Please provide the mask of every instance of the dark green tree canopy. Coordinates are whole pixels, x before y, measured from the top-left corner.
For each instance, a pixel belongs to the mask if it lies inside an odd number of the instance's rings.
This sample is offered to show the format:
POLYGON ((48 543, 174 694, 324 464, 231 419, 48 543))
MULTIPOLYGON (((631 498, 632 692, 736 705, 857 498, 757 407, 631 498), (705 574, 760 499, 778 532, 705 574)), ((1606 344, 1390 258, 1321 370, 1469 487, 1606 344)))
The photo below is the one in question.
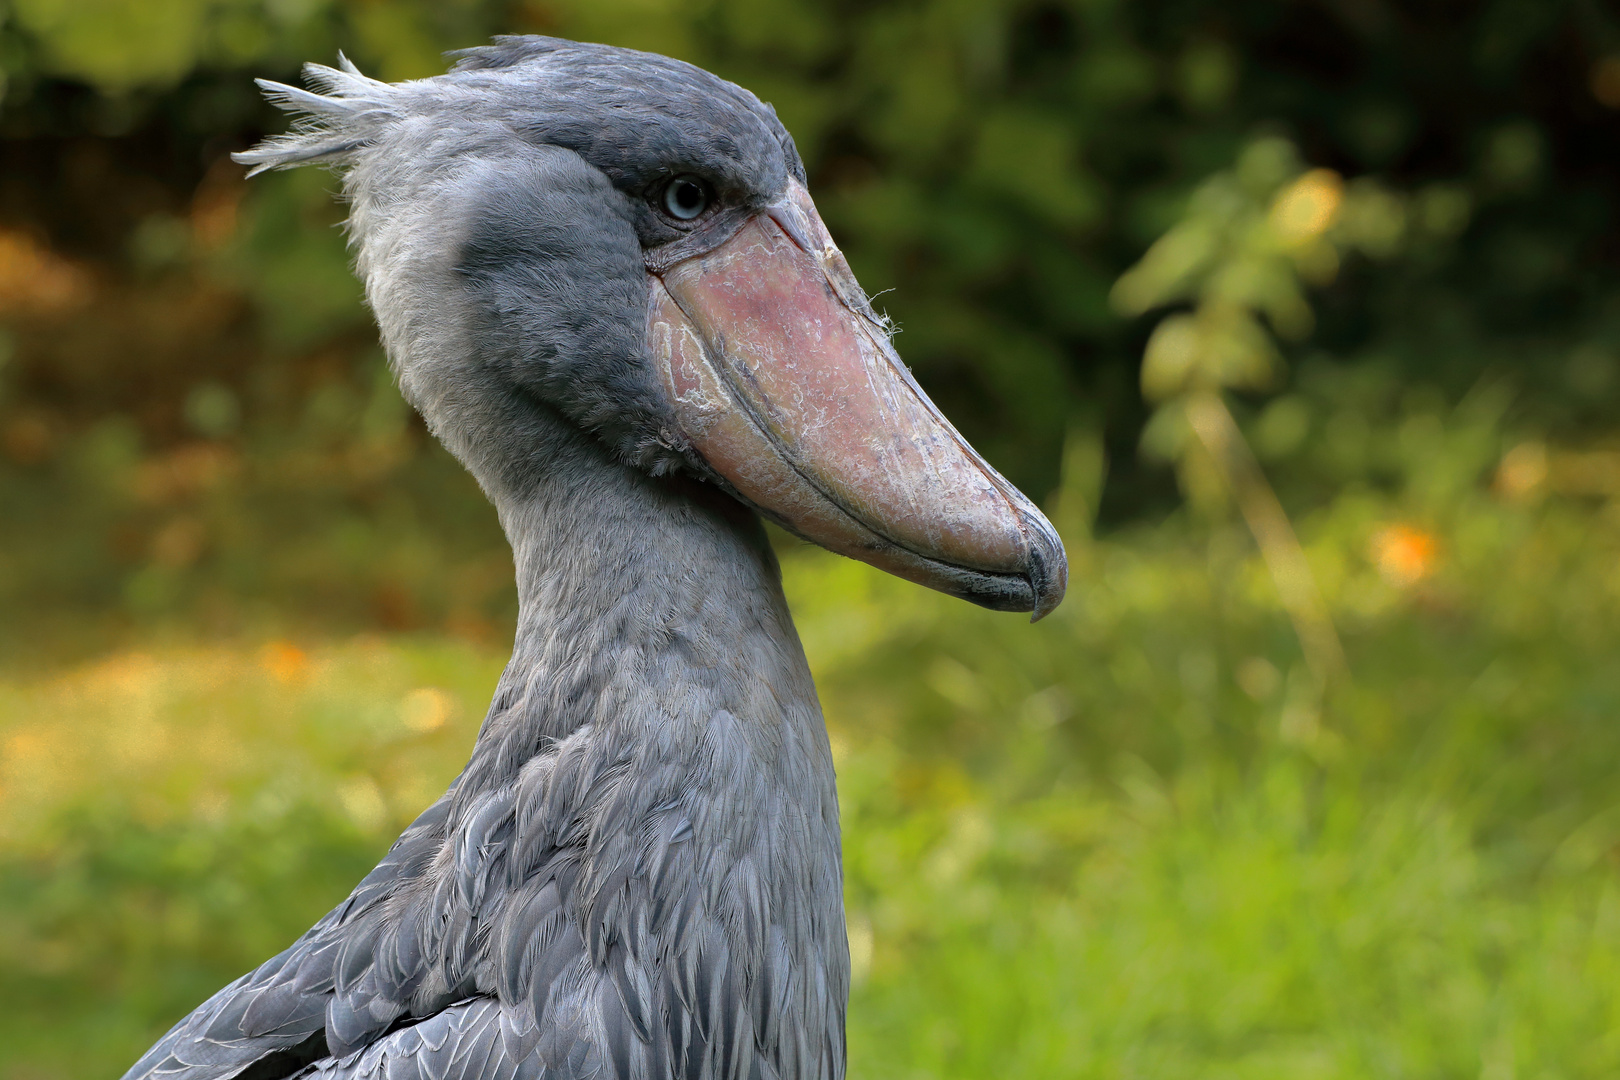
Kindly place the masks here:
MULTIPOLYGON (((283 123, 251 86, 253 75, 296 81, 299 63, 345 52, 370 74, 394 80, 443 70, 441 51, 478 44, 496 32, 539 31, 664 51, 715 70, 772 102, 798 143, 819 203, 859 274, 901 328, 900 350, 941 405, 1013 480, 1038 493, 1053 489, 1065 433, 1079 425, 1105 428, 1111 464, 1102 517, 1118 523, 1174 504, 1172 475, 1136 454, 1146 410, 1137 387, 1141 353, 1153 320, 1122 316, 1108 301, 1113 282, 1181 215, 1190 193, 1259 134, 1291 138, 1306 165, 1377 179, 1402 202, 1382 253, 1353 255, 1314 293, 1315 328, 1284 351, 1388 370, 1457 398, 1485 376, 1510 378, 1529 421, 1562 430, 1605 428, 1620 390, 1620 259, 1614 212, 1620 189, 1620 17, 1584 0, 1153 2, 822 3, 715 0, 645 10, 577 1, 258 0, 17 0, 0 25, 5 168, 0 177, 0 307, 7 363, 0 373, 1 471, 25 493, 75 453, 160 454, 195 444, 266 452, 270 436, 334 452, 357 429, 379 450, 329 494, 350 506, 386 471, 459 491, 375 376, 376 355, 321 176, 242 179, 227 157, 283 123)), ((158 527, 107 507, 133 536, 158 527)), ((481 550, 488 528, 448 543, 481 550)), ((135 572, 128 561, 96 588, 135 572)))

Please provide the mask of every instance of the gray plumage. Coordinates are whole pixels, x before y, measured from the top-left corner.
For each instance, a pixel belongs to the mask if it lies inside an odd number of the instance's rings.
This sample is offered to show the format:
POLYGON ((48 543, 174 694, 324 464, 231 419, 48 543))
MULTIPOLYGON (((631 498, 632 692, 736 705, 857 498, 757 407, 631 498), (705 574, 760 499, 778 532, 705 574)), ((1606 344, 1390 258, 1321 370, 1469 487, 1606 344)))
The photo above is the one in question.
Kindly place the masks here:
POLYGON ((258 170, 324 160, 342 165, 357 265, 403 391, 492 497, 515 553, 521 605, 515 649, 465 771, 344 902, 283 953, 224 989, 164 1036, 125 1079, 204 1080, 312 1075, 421 1080, 606 1077, 835 1078, 843 1075, 847 967, 834 773, 818 703, 767 542, 754 516, 694 478, 713 474, 680 443, 644 357, 644 249, 680 238, 649 209, 644 193, 676 173, 697 173, 741 206, 764 204, 803 166, 774 113, 746 91, 666 57, 544 39, 512 39, 468 52, 449 75, 391 86, 353 69, 308 68, 316 93, 268 84, 271 100, 305 115, 292 132, 238 157, 258 170))

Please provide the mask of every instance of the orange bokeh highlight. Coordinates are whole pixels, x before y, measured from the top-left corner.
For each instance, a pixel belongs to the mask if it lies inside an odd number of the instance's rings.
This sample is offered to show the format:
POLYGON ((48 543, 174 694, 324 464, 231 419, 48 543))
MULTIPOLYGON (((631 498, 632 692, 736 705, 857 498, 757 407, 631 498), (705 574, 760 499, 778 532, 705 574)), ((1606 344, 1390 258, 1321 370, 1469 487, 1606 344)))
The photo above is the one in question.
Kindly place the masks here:
POLYGON ((260 663, 263 668, 280 682, 287 683, 302 682, 307 676, 310 665, 309 655, 302 649, 287 642, 275 642, 265 645, 260 654, 260 663))
POLYGON ((0 229, 0 310, 26 314, 53 312, 81 305, 90 295, 91 285, 88 274, 76 265, 60 257, 28 234, 0 229))
POLYGON ((1387 581, 1399 587, 1409 587, 1428 577, 1434 570, 1438 554, 1438 541, 1432 534, 1407 524, 1394 524, 1379 530, 1372 539, 1372 557, 1380 572, 1387 581))

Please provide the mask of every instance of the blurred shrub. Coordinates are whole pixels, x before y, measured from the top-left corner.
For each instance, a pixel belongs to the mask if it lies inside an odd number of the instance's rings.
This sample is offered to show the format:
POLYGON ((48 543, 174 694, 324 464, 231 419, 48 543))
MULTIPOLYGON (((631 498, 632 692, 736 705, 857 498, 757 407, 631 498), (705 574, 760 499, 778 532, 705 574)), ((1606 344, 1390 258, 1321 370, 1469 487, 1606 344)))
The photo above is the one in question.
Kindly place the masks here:
MULTIPOLYGON (((1613 79, 1620 21, 1590 4, 1493 0, 1466 9, 1258 2, 819 3, 755 0, 620 4, 561 0, 16 0, 0 18, 0 141, 0 485, 0 610, 61 615, 113 607, 127 620, 250 624, 269 609, 332 625, 477 625, 509 615, 500 589, 421 587, 413 569, 429 561, 483 582, 500 548, 490 515, 379 382, 373 333, 347 269, 328 177, 313 171, 245 183, 224 155, 285 122, 257 99, 251 75, 294 79, 299 61, 332 58, 340 47, 382 78, 410 78, 441 70, 440 49, 476 44, 495 31, 545 31, 663 50, 715 68, 773 100, 803 149, 821 205, 863 279, 902 326, 901 349, 946 410, 1017 481, 1040 494, 1052 490, 1065 433, 1076 424, 1100 427, 1113 465, 1100 512, 1110 526, 1174 505, 1168 473, 1134 455, 1145 417, 1136 369, 1149 328, 1110 310, 1112 282, 1193 205, 1258 133, 1291 137, 1307 167, 1370 180, 1344 187, 1338 272, 1308 243, 1298 270, 1321 292, 1309 317, 1296 299, 1266 308, 1285 340, 1249 381, 1317 351, 1425 383, 1454 403, 1489 370, 1513 381, 1519 411, 1571 436, 1607 426, 1620 386, 1614 245, 1613 79), (146 502, 117 477, 205 458, 234 462, 207 493, 146 502)), ((1309 231, 1307 198, 1278 220, 1309 231)))

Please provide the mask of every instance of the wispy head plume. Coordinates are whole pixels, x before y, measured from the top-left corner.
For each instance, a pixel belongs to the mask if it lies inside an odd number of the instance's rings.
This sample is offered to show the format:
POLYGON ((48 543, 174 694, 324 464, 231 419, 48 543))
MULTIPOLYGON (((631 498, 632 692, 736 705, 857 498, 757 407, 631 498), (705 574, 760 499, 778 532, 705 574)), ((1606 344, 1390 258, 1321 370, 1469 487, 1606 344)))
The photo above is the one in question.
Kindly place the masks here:
POLYGON ((235 162, 250 166, 249 177, 270 169, 288 168, 312 162, 341 163, 350 154, 373 143, 386 125, 400 118, 395 105, 397 89, 390 84, 364 76, 355 65, 340 53, 337 68, 310 63, 302 71, 311 91, 268 80, 256 80, 271 103, 296 116, 289 132, 271 137, 249 150, 231 154, 235 162))

